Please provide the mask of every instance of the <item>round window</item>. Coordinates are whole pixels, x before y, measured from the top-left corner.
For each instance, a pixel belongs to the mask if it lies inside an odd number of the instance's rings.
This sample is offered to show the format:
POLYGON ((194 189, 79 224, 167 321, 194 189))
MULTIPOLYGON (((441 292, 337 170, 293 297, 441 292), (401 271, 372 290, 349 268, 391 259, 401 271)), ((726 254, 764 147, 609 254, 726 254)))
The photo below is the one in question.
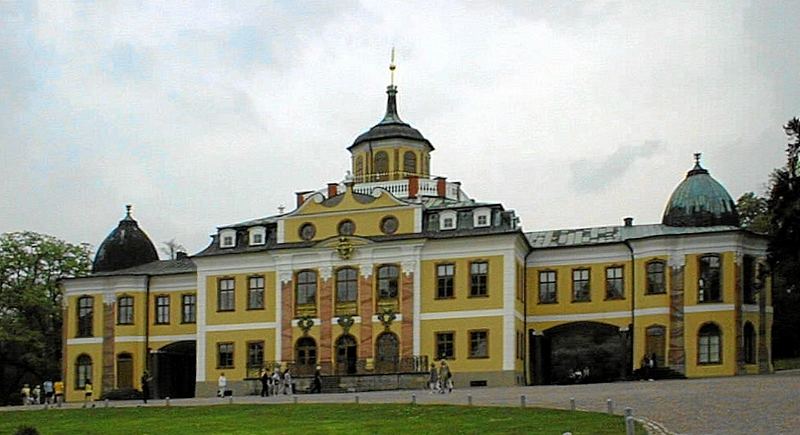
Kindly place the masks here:
POLYGON ((301 239, 306 240, 310 240, 314 238, 316 230, 313 224, 309 223, 305 223, 300 227, 299 232, 301 239))
POLYGON ((385 234, 393 234, 397 231, 398 227, 398 220, 392 216, 388 216, 383 218, 380 225, 381 231, 385 234))
POLYGON ((338 227, 338 231, 339 235, 348 236, 355 234, 355 224, 350 220, 344 220, 339 223, 338 227))

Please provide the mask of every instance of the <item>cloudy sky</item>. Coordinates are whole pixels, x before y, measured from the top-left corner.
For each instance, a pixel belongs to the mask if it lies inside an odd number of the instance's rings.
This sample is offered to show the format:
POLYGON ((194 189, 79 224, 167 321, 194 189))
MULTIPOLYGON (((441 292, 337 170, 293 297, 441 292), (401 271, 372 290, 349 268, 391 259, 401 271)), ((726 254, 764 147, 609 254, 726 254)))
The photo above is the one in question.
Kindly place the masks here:
POLYGON ((0 232, 31 230, 97 246, 123 216, 125 203, 134 204, 134 215, 156 244, 174 238, 192 253, 204 248, 216 226, 276 213, 278 205, 294 205, 294 191, 316 189, 343 178, 350 164, 346 146, 383 116, 390 47, 397 46, 400 115, 433 142, 432 172, 461 182, 467 194, 481 201, 499 201, 518 212, 526 230, 619 224, 624 216, 634 216, 637 223, 659 223, 667 198, 692 165, 692 152, 703 152, 703 163, 735 198, 747 191, 763 191, 769 172, 783 163, 785 121, 800 114, 800 27, 797 23, 798 2, 668 2, 564 1, 455 3, 442 1, 199 2, 0 1, 0 232))

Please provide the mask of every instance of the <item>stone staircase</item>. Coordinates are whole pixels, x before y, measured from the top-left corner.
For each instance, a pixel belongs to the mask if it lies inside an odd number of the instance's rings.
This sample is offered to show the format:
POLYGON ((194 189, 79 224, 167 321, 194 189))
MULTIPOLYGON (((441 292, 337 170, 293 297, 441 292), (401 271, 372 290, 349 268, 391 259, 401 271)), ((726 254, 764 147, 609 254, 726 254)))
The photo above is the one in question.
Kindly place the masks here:
POLYGON ((340 376, 322 376, 322 393, 344 393, 348 391, 340 387, 340 376))

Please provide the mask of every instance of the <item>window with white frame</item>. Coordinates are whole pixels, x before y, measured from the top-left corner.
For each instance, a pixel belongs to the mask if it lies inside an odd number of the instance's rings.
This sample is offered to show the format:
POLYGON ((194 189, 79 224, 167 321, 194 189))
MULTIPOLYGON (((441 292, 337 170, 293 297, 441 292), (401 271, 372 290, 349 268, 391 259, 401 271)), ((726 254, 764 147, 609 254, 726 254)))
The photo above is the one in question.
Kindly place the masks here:
POLYGON ((249 244, 252 246, 262 245, 266 243, 266 228, 262 226, 257 226, 249 229, 249 244))
POLYGON ((219 243, 221 248, 228 248, 235 247, 236 243, 236 231, 232 229, 227 229, 219 232, 219 243))
POLYGON ((473 211, 473 227, 487 227, 491 225, 491 210, 488 208, 478 208, 473 211))
POLYGON ((452 230, 456 229, 457 225, 457 213, 454 211, 445 211, 440 214, 440 230, 452 230))

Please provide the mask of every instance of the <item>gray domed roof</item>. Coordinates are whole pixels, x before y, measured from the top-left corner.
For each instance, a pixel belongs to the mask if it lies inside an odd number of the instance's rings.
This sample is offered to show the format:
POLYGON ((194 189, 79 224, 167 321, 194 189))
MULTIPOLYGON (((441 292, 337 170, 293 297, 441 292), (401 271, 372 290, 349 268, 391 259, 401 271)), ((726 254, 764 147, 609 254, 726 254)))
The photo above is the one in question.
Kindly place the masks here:
POLYGON ((397 90, 396 86, 391 85, 386 88, 388 96, 386 113, 384 117, 381 121, 366 132, 358 136, 354 142, 348 149, 350 149, 361 143, 386 139, 391 139, 398 138, 417 141, 424 143, 432 149, 434 148, 426 138, 416 129, 401 120, 397 112, 397 107, 396 98, 397 90))
POLYGON ((158 260, 158 256, 155 247, 149 238, 139 227, 137 222, 131 217, 130 210, 131 206, 128 204, 126 216, 119 223, 118 227, 113 230, 101 244, 96 254, 93 264, 93 273, 114 271, 140 265, 158 260))
POLYGON ((701 167, 699 160, 700 154, 695 154, 696 163, 693 169, 688 172, 686 177, 675 189, 670 198, 664 212, 662 223, 669 226, 684 227, 697 227, 722 225, 739 226, 739 216, 734 202, 725 188, 711 176, 707 170, 701 167))

